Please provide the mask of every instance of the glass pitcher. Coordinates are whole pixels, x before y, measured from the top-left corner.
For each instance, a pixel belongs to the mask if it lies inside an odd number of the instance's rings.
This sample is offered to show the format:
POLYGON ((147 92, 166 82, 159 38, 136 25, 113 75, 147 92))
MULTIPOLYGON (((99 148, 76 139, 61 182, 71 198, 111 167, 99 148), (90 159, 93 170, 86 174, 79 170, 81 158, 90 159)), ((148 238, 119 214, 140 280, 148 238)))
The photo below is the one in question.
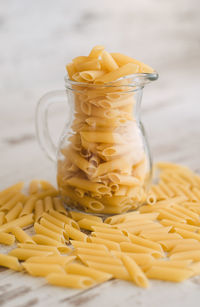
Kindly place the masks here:
POLYGON ((143 126, 140 120, 140 108, 143 89, 146 84, 157 79, 159 74, 155 73, 149 74, 137 74, 124 77, 116 81, 105 84, 91 84, 72 81, 65 77, 65 85, 66 91, 59 91, 49 92, 40 99, 36 112, 36 127, 39 143, 50 159, 57 162, 57 182, 60 194, 67 207, 74 210, 101 215, 119 214, 133 210, 143 203, 151 180, 152 166, 151 155, 143 126), (68 119, 58 145, 54 145, 49 134, 47 121, 48 109, 52 103, 52 99, 59 98, 67 93, 70 112, 68 119))

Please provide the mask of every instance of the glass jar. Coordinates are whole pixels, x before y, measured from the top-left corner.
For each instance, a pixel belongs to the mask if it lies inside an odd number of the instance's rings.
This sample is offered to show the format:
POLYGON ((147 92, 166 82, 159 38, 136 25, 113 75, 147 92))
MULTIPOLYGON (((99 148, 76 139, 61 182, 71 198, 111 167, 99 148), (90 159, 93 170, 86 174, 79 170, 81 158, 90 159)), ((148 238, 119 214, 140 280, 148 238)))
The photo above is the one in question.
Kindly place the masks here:
POLYGON ((52 160, 57 162, 57 181, 60 194, 67 207, 74 210, 101 215, 119 214, 138 208, 144 201, 151 179, 152 165, 151 156, 145 132, 140 119, 140 109, 143 89, 146 84, 158 78, 157 72, 150 74, 137 74, 124 77, 108 84, 91 84, 72 81, 65 77, 65 83, 66 91, 57 91, 48 93, 41 98, 38 104, 36 114, 36 126, 38 139, 41 146, 52 160), (70 110, 70 115, 59 142, 58 147, 54 145, 49 134, 47 122, 48 107, 52 104, 52 99, 65 95, 67 93, 70 110))

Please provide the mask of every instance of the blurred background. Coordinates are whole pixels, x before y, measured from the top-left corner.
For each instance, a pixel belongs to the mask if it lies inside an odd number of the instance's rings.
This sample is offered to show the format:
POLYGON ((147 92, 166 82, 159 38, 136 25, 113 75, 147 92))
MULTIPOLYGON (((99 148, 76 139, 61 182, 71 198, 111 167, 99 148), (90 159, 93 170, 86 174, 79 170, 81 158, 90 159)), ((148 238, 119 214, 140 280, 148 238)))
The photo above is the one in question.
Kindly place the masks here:
MULTIPOLYGON (((80 55, 87 55, 94 45, 103 44, 108 51, 124 53, 148 64, 157 70, 160 76, 159 80, 145 88, 143 100, 143 107, 142 118, 148 134, 154 160, 167 160, 186 164, 195 170, 200 171, 199 155, 200 149, 200 129, 199 125, 200 115, 199 73, 200 67, 200 8, 198 0, 175 0, 171 1, 157 0, 135 0, 111 1, 79 0, 74 1, 60 0, 55 1, 49 0, 0 0, 0 98, 0 178, 2 187, 6 185, 21 179, 27 180, 36 177, 49 179, 55 182, 55 168, 52 164, 44 155, 36 141, 34 122, 36 104, 41 95, 50 90, 64 88, 65 65, 74 57, 80 55)), ((67 108, 59 106, 51 112, 50 121, 51 130, 56 141, 62 129, 67 114, 67 108)))

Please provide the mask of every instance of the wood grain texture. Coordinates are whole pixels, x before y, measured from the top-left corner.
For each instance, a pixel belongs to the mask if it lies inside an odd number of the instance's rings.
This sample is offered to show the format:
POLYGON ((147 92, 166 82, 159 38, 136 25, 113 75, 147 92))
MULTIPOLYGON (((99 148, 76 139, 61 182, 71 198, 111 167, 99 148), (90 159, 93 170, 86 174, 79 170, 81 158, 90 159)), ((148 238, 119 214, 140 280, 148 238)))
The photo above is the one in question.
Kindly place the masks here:
MULTIPOLYGON (((200 131, 199 125, 200 113, 200 98, 199 83, 200 57, 199 48, 200 36, 199 31, 200 23, 199 0, 150 1, 138 1, 124 0, 120 2, 102 0, 97 10, 96 1, 89 0, 69 2, 62 0, 58 2, 15 0, 11 1, 0 1, 1 8, 0 19, 0 39, 1 43, 0 60, 1 66, 0 75, 1 79, 0 122, 0 189, 22 180, 27 181, 37 178, 49 180, 55 184, 56 168, 44 155, 37 143, 34 125, 34 112, 37 100, 45 91, 63 88, 64 66, 72 57, 87 53, 94 44, 104 44, 109 51, 119 51, 143 61, 156 68, 160 75, 160 79, 145 89, 143 98, 142 115, 143 122, 146 128, 154 160, 166 160, 187 165, 199 173, 200 131)), ((199 299, 200 276, 180 284, 152 281, 149 290, 140 289, 126 282, 114 280, 84 291, 65 289, 50 286, 41 278, 34 278, 24 274, 0 268, 0 306, 13 307, 79 306, 96 307, 102 306, 117 307, 122 306, 151 307, 160 306, 165 307, 196 306, 199 299)), ((57 141, 66 119, 69 115, 67 104, 64 108, 59 106, 50 113, 50 124, 54 139, 57 141)), ((0 252, 6 253, 13 248, 1 246, 0 252)))

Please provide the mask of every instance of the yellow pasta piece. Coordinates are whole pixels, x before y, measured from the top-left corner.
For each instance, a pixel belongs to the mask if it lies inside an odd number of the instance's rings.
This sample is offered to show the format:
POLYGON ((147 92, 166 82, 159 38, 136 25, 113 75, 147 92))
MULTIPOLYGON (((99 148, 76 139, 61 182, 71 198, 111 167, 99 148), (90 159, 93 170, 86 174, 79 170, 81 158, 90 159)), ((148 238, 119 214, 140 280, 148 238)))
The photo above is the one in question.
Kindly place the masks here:
POLYGON ((87 235, 79 230, 75 228, 70 225, 67 225, 66 223, 65 228, 65 229, 69 238, 79 241, 85 241, 85 243, 87 239, 87 235))
POLYGON ((85 218, 101 223, 102 221, 101 217, 96 216, 80 212, 74 211, 69 211, 69 213, 71 216, 73 220, 78 221, 84 218, 85 218))
POLYGON ((108 51, 103 50, 101 55, 102 57, 102 61, 103 65, 109 72, 114 71, 119 68, 119 67, 113 58, 112 55, 107 52, 108 51))
POLYGON ((147 278, 141 269, 138 265, 133 259, 126 255, 123 255, 122 258, 123 263, 129 274, 132 281, 137 285, 141 287, 146 288, 149 286, 148 280, 147 278))
POLYGON ((52 254, 59 255, 60 255, 59 251, 58 250, 55 246, 49 246, 40 244, 22 243, 18 243, 17 246, 21 248, 26 249, 35 250, 52 252, 52 254))
POLYGON ((20 193, 18 193, 13 197, 6 203, 1 207, 1 210, 7 212, 11 210, 18 202, 23 202, 23 201, 25 197, 26 196, 20 193))
POLYGON ((124 235, 122 234, 123 235, 118 234, 114 234, 98 232, 92 232, 92 236, 93 236, 107 240, 113 241, 118 243, 123 242, 130 242, 130 239, 124 235))
POLYGON ((57 212, 67 215, 67 212, 61 199, 57 197, 53 199, 53 200, 55 211, 59 211, 57 212))
POLYGON ((99 193, 101 194, 105 194, 110 192, 110 188, 109 187, 102 184, 97 183, 89 181, 89 180, 84 179, 77 177, 73 177, 69 179, 65 182, 71 186, 77 187, 83 189, 93 192, 99 193))
POLYGON ((51 197, 49 196, 48 196, 44 198, 44 211, 48 213, 52 208, 53 210, 53 202, 51 197))
POLYGON ((153 73, 154 71, 151 67, 141 62, 130 57, 120 53, 111 53, 112 56, 118 64, 120 66, 122 66, 126 64, 131 63, 136 64, 140 66, 140 68, 139 72, 142 73, 153 73))
POLYGON ((97 237, 88 237, 87 241, 93 243, 97 243, 95 244, 102 245, 100 244, 104 245, 110 250, 120 251, 120 247, 119 243, 115 242, 105 239, 104 239, 97 237))
POLYGON ((93 231, 99 233, 97 232, 102 233, 100 232, 107 234, 122 235, 123 235, 123 232, 121 230, 114 228, 107 228, 100 226, 92 226, 92 229, 93 231))
POLYGON ((173 240, 173 239, 177 240, 178 239, 182 239, 182 236, 181 235, 177 233, 173 233, 159 234, 160 233, 156 234, 156 233, 154 234, 150 233, 150 234, 146 233, 145 235, 143 234, 142 236, 147 239, 154 241, 169 240, 173 240))
POLYGON ((166 260, 168 261, 164 260, 156 259, 152 264, 152 266, 166 267, 173 268, 173 267, 176 268, 182 268, 182 269, 186 268, 190 269, 189 265, 191 264, 191 260, 166 260))
POLYGON ((5 219, 5 213, 4 212, 0 212, 0 227, 3 223, 4 225, 5 219))
POLYGON ((89 57, 98 59, 99 57, 100 56, 101 56, 103 49, 104 51, 104 46, 100 45, 96 45, 98 46, 93 47, 89 55, 89 57))
POLYGON ((64 256, 56 255, 58 256, 53 256, 49 255, 51 256, 41 256, 39 257, 37 256, 29 258, 26 261, 26 263, 30 263, 47 264, 57 264, 65 267, 68 263, 73 261, 76 257, 74 256, 64 256))
POLYGON ((17 193, 18 192, 12 191, 8 191, 8 192, 4 194, 1 196, 0 197, 0 205, 1 207, 13 198, 17 193))
POLYGON ((37 193, 39 189, 39 181, 37 180, 32 180, 29 185, 29 194, 31 195, 37 193))
POLYGON ((29 235, 24 231, 23 230, 23 229, 18 226, 19 227, 13 227, 11 230, 11 231, 18 241, 22 243, 28 243, 33 244, 35 243, 29 235))
POLYGON ((164 219, 160 221, 161 224, 165 226, 172 226, 174 228, 176 227, 181 228, 185 230, 186 230, 190 231, 195 232, 199 229, 200 229, 200 227, 196 226, 183 223, 176 222, 171 220, 164 219))
MULTIPOLYGON (((51 192, 55 191, 56 191, 55 187, 50 183, 49 182, 44 180, 40 180, 40 184, 43 190, 44 190, 48 192, 50 192, 50 193, 51 194, 51 192)), ((47 197, 48 195, 49 194, 45 194, 47 197)), ((53 196, 53 195, 49 195, 49 196, 53 196)), ((40 196, 41 198, 41 195, 40 196)))
POLYGON ((77 222, 70 218, 54 210, 50 210, 49 214, 53 217, 64 222, 66 224, 72 226, 72 227, 77 229, 79 230, 80 228, 77 222))
POLYGON ((136 236, 132 234, 128 234, 128 237, 132 243, 141 245, 142 246, 157 250, 158 251, 162 253, 163 252, 162 248, 159 243, 153 242, 150 240, 141 238, 141 237, 136 236))
POLYGON ((110 255, 109 251, 106 250, 94 249, 83 247, 85 248, 81 247, 77 247, 74 251, 74 254, 77 255, 86 255, 101 256, 107 255, 108 256, 110 255))
POLYGON ((70 63, 66 65, 66 69, 68 73, 69 78, 72 80, 73 75, 76 73, 76 69, 74 63, 70 63))
POLYGON ((72 250, 66 245, 62 244, 62 243, 47 236, 39 234, 35 235, 32 238, 37 244, 53 246, 56 246, 58 250, 62 253, 67 253, 72 250))
POLYGON ((112 255, 108 256, 103 255, 105 256, 86 255, 78 255, 78 257, 84 264, 88 265, 88 261, 92 261, 92 262, 105 264, 118 265, 122 265, 122 263, 120 259, 114 258, 112 255))
POLYGON ((183 218, 178 217, 173 214, 168 212, 168 211, 165 210, 167 209, 158 209, 159 214, 158 219, 167 219, 182 223, 186 223, 186 220, 183 218))
POLYGON ((89 242, 85 241, 87 242, 72 240, 70 240, 71 243, 74 248, 83 248, 90 249, 88 248, 94 249, 108 251, 108 249, 105 245, 101 244, 97 244, 89 242))
POLYGON ((130 280, 129 274, 128 273, 124 267, 123 265, 116 265, 108 264, 98 263, 90 261, 88 261, 88 266, 97 270, 105 272, 110 274, 114 276, 113 277, 124 280, 130 280))
POLYGON ((37 200, 37 196, 33 196, 29 197, 29 198, 24 205, 24 207, 20 214, 21 218, 22 217, 24 216, 32 213, 34 209, 35 203, 37 200))
POLYGON ((34 229, 37 235, 38 234, 44 235, 53 239, 59 242, 64 243, 65 241, 65 240, 63 235, 53 231, 37 223, 34 224, 34 229))
POLYGON ((125 242, 121 242, 123 243, 120 243, 121 250, 124 252, 135 253, 148 253, 152 255, 152 256, 156 258, 160 258, 164 256, 164 254, 163 253, 153 249, 136 244, 125 242))
POLYGON ((31 257, 36 256, 47 256, 52 254, 54 253, 50 251, 34 250, 30 249, 16 248, 9 252, 9 255, 12 256, 16 257, 20 260, 26 260, 31 257))
POLYGON ((6 223, 7 222, 9 222, 16 219, 20 214, 21 210, 22 212, 23 206, 21 202, 18 202, 5 216, 6 223))
POLYGON ((200 234, 197 234, 193 232, 186 230, 176 227, 175 226, 175 231, 184 238, 187 238, 192 239, 192 238, 197 240, 200 241, 200 234))
POLYGON ((188 250, 186 251, 173 253, 170 257, 170 259, 175 260, 179 260, 179 259, 181 260, 190 259, 194 261, 200 261, 200 250, 190 250, 188 251, 188 250))
POLYGON ((170 255, 174 254, 174 253, 186 251, 191 250, 189 251, 196 250, 200 250, 200 243, 199 245, 198 241, 193 243, 183 242, 186 240, 184 239, 182 244, 181 245, 181 240, 178 244, 174 245, 174 247, 170 253, 170 255))
POLYGON ((90 277, 95 280, 95 281, 99 283, 104 282, 112 278, 112 274, 107 273, 103 272, 100 271, 92 268, 89 268, 81 264, 75 263, 71 263, 66 266, 66 272, 69 274, 74 274, 86 276, 90 277))
POLYGON ((46 213, 43 213, 43 218, 50 222, 51 223, 57 226, 58 227, 65 229, 64 228, 65 223, 62 221, 61 221, 58 219, 46 213))
POLYGON ((43 264, 37 263, 30 263, 24 262, 22 265, 29 274, 33 276, 39 276, 44 277, 52 273, 58 273, 64 274, 64 270, 60 265, 56 264, 51 264, 41 263, 43 264))
POLYGON ((22 269, 22 267, 18 260, 18 258, 13 256, 2 254, 0 254, 0 266, 6 267, 13 270, 17 271, 21 271, 22 269))
POLYGON ((0 226, 0 233, 1 231, 5 232, 9 232, 13 227, 22 227, 20 228, 34 224, 33 223, 33 214, 28 214, 30 215, 24 216, 19 218, 4 224, 0 226))
POLYGON ((125 252, 117 251, 113 251, 110 253, 121 259, 123 255, 127 255, 133 259, 138 265, 142 267, 142 269, 146 268, 147 267, 149 268, 152 264, 155 259, 155 258, 150 255, 151 254, 141 253, 135 253, 125 252))
POLYGON ((1 232, 0 233, 0 242, 1 244, 10 245, 14 244, 15 240, 15 236, 7 233, 1 232))
POLYGON ((93 286, 95 283, 95 281, 91 278, 79 275, 68 274, 64 275, 66 274, 50 273, 46 278, 48 283, 53 285, 58 286, 67 287, 84 289, 93 286))
POLYGON ((106 83, 114 81, 122 77, 133 74, 137 73, 139 70, 139 66, 137 64, 129 63, 128 63, 115 70, 108 73, 103 76, 96 79, 95 82, 96 83, 106 83))
POLYGON ((82 71, 91 70, 100 70, 101 68, 101 67, 100 63, 98 59, 90 59, 92 60, 82 62, 80 63, 75 63, 76 70, 80 72, 82 71))
POLYGON ((80 77, 84 79, 84 80, 88 82, 92 82, 97 78, 102 76, 106 73, 104 71, 96 70, 88 70, 80 72, 80 77))
POLYGON ((42 218, 44 211, 44 207, 43 200, 37 200, 35 204, 35 214, 34 216, 35 222, 41 221, 39 220, 42 218))
POLYGON ((95 226, 102 226, 106 228, 112 227, 108 224, 97 222, 93 220, 85 218, 84 218, 80 220, 79 219, 78 223, 80 227, 81 228, 89 230, 93 231, 91 230, 93 230, 92 227, 95 226))
POLYGON ((191 270, 192 270, 193 273, 192 276, 200 275, 200 262, 194 262, 196 263, 192 263, 189 268, 191 270))
POLYGON ((59 235, 63 235, 65 234, 65 230, 62 228, 55 225, 47 220, 43 218, 40 220, 40 224, 45 227, 52 231, 61 234, 59 235))
POLYGON ((7 188, 0 192, 0 198, 1 198, 7 194, 7 193, 12 192, 17 192, 21 191, 22 187, 23 189, 24 183, 25 182, 18 182, 18 183, 7 188))
POLYGON ((191 277, 192 275, 192 271, 188 269, 174 268, 165 267, 157 266, 152 266, 146 273, 147 277, 151 279, 156 279, 175 282, 180 282, 191 277))

